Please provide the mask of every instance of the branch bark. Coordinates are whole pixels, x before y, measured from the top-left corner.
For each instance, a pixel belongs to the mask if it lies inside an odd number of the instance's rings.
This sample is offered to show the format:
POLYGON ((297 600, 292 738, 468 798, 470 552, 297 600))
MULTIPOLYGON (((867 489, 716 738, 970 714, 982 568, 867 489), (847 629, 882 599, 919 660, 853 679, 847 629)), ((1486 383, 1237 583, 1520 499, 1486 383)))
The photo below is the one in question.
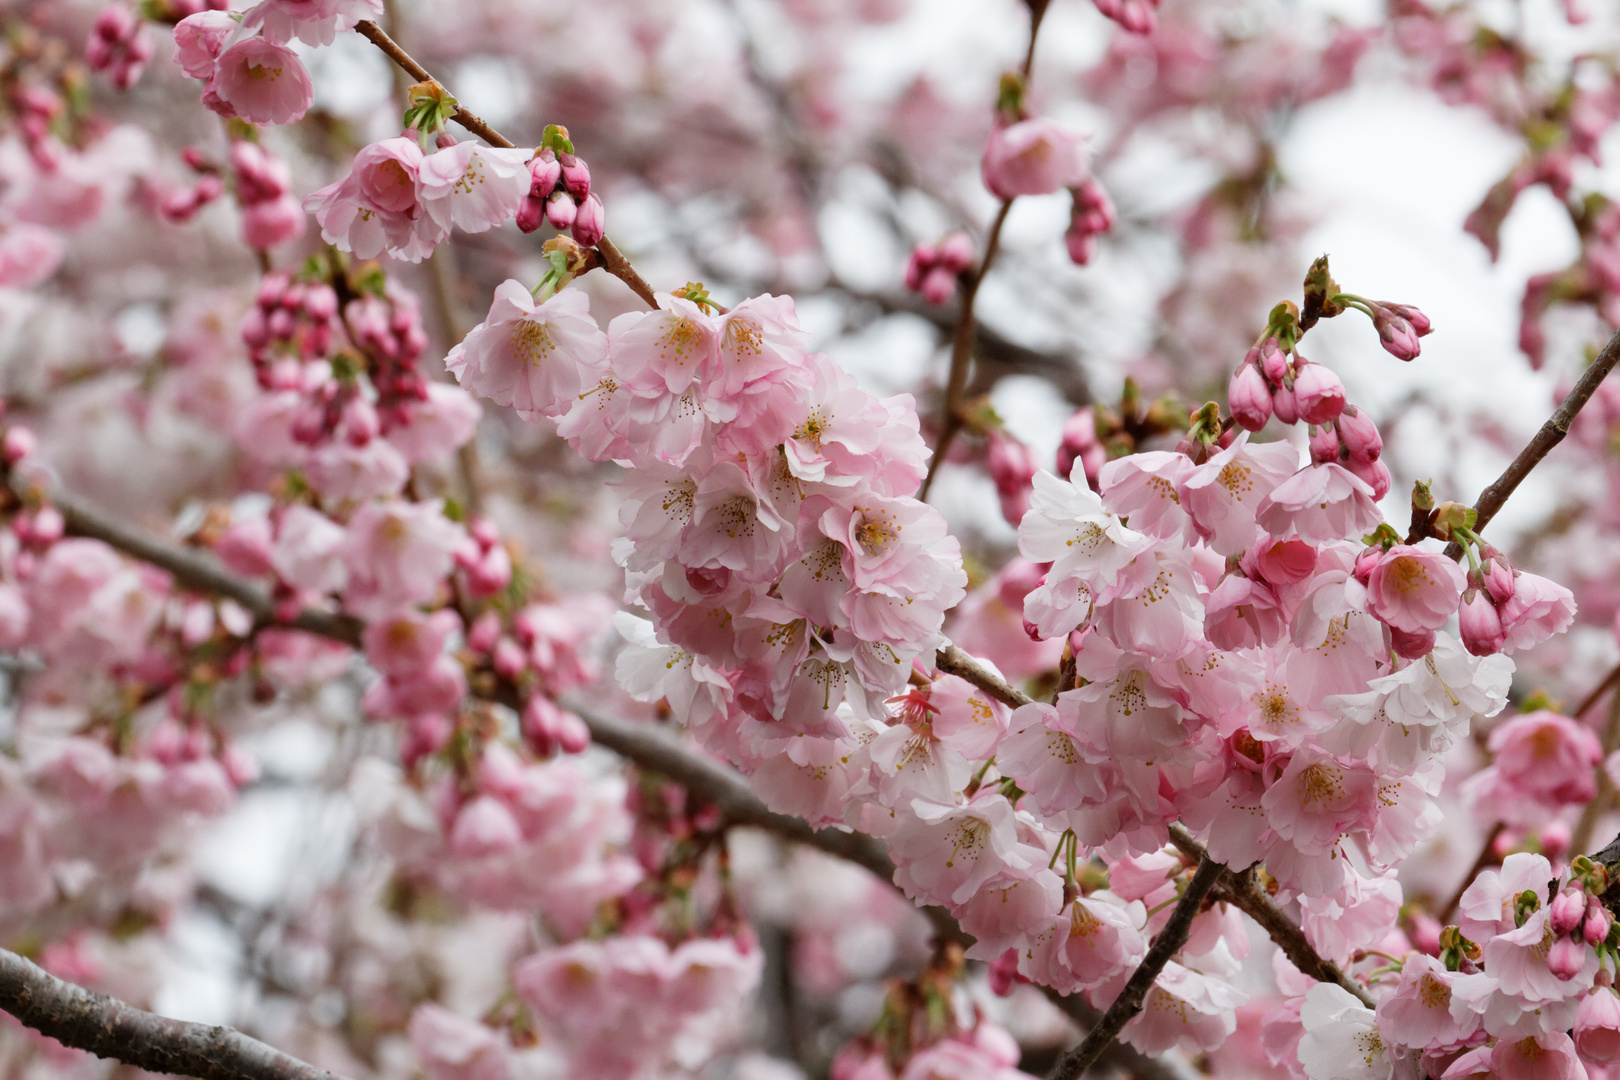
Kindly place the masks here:
POLYGON ((1205 855, 1170 917, 1119 995, 1078 1047, 1063 1056, 1051 1072, 1049 1080, 1075 1080, 1101 1056, 1125 1025, 1140 1012, 1155 980, 1174 954, 1184 946, 1190 935, 1193 920, 1226 869, 1205 855))
MULTIPOLYGON (((1620 331, 1609 340, 1560 405, 1498 478, 1483 491, 1474 507, 1477 517, 1472 531, 1481 532, 1531 471, 1565 438, 1575 418, 1620 359, 1620 331)), ((1447 555, 1455 560, 1462 556, 1461 546, 1453 542, 1446 547, 1447 555)))
POLYGON ((49 974, 23 957, 0 948, 0 1007, 28 1026, 73 1048, 151 1071, 196 1077, 200 1080, 344 1080, 340 1076, 296 1059, 229 1027, 184 1022, 141 1010, 120 1000, 92 992, 49 974))

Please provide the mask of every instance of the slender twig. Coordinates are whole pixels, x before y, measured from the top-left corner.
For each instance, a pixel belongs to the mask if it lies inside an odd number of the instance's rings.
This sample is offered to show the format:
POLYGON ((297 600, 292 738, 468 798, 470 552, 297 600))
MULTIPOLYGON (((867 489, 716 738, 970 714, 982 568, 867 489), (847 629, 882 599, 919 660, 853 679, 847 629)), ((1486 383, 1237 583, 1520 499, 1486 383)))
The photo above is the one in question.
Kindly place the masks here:
POLYGON ((146 1070, 212 1080, 343 1080, 337 1075, 290 1056, 229 1027, 185 1022, 141 1010, 120 1000, 92 992, 51 975, 22 956, 0 948, 0 1007, 24 1024, 68 1046, 146 1070))
POLYGON ((1181 949, 1189 938, 1193 921, 1225 869, 1223 865, 1209 859, 1206 855, 1141 963, 1101 1018, 1077 1047, 1063 1056, 1049 1075, 1049 1080, 1075 1080, 1094 1063, 1129 1021, 1140 1012, 1152 985, 1173 955, 1181 949))
POLYGON ((1002 202, 989 234, 984 255, 976 268, 965 273, 961 284, 959 313, 952 339, 952 351, 943 406, 939 421, 939 433, 927 474, 917 494, 917 499, 926 500, 939 468, 945 459, 953 441, 963 426, 964 395, 975 336, 975 305, 979 288, 998 250, 1002 228, 1015 199, 1007 199, 1002 202))
POLYGON ((1596 705, 1603 695, 1620 683, 1620 664, 1608 672, 1602 681, 1593 688, 1568 715, 1575 719, 1579 719, 1587 712, 1596 705))
MULTIPOLYGON (((274 624, 315 634, 358 647, 362 623, 348 615, 305 608, 289 619, 280 619, 268 591, 231 573, 211 555, 171 543, 109 517, 64 490, 53 489, 44 496, 62 515, 66 534, 100 540, 132 556, 168 572, 182 587, 231 599, 249 611, 261 625, 274 624)), ((11 478, 12 488, 25 498, 34 492, 15 472, 11 478)))
POLYGON ((936 652, 935 662, 936 670, 961 677, 1013 709, 1032 702, 1031 698, 982 666, 968 654, 954 645, 948 645, 936 652))
MULTIPOLYGON (((1317 953, 1300 928, 1273 900, 1251 868, 1241 872, 1228 870, 1216 886, 1215 895, 1239 908, 1259 925, 1301 973, 1320 982, 1335 982, 1372 1008, 1373 1000, 1361 986, 1347 976, 1336 964, 1317 953)), ((1181 824, 1173 824, 1170 828, 1170 839, 1183 854, 1200 862, 1208 856, 1204 846, 1181 824)))
MULTIPOLYGON (((916 496, 920 501, 926 499, 939 469, 964 422, 965 392, 976 333, 975 306, 978 291, 999 250, 1002 231, 1015 199, 1009 198, 1002 201, 988 234, 984 253, 977 266, 962 275, 960 291, 960 308, 952 339, 952 351, 938 433, 928 471, 916 496)), ((1031 77, 1038 35, 1049 1, 1030 2, 1031 20, 1027 47, 1020 71, 1020 77, 1026 85, 1031 77)))
MULTIPOLYGON (((1482 492, 1474 507, 1477 516, 1472 530, 1480 533, 1493 518, 1520 484, 1548 453, 1565 438, 1575 418, 1605 378, 1620 360, 1620 331, 1609 340, 1560 405, 1498 478, 1482 492)), ((1453 559, 1461 558, 1462 548, 1453 541, 1445 551, 1453 559)))
MULTIPOLYGON (((653 290, 611 241, 605 237, 596 245, 602 268, 625 283, 650 307, 658 306, 653 290)), ((376 23, 368 20, 356 23, 355 30, 374 44, 396 64, 419 82, 439 82, 376 23)), ((497 147, 512 148, 516 145, 486 122, 465 108, 459 106, 452 119, 462 127, 497 147)))

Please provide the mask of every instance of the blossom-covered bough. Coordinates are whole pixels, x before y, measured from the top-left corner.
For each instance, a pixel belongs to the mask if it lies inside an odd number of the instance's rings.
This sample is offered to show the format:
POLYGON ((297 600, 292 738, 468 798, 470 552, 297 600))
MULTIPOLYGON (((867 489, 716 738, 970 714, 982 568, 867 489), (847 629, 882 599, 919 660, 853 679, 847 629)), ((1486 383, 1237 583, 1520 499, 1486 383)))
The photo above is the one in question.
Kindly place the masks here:
MULTIPOLYGON (((78 1050, 189 1076, 425 1075, 463 1080, 826 1072, 837 1080, 1076 1077, 1097 1064, 1143 1077, 1603 1077, 1620 1060, 1613 847, 1583 855, 1614 819, 1620 645, 1575 623, 1589 605, 1607 619, 1620 556, 1602 541, 1619 360, 1604 245, 1614 238, 1607 200, 1575 196, 1620 103, 1614 62, 1591 50, 1559 66, 1471 5, 1392 4, 1379 28, 1222 25, 1195 3, 1025 1, 1000 6, 1018 35, 992 109, 975 108, 968 137, 906 148, 952 107, 915 87, 871 138, 886 215, 910 256, 876 292, 841 277, 837 187, 816 174, 867 152, 808 67, 779 80, 756 6, 715 5, 739 38, 736 72, 784 130, 767 140, 737 135, 759 122, 688 63, 653 146, 621 144, 661 81, 612 85, 706 16, 608 4, 580 19, 625 31, 544 108, 570 114, 519 146, 456 99, 401 42, 487 76, 528 14, 405 23, 379 0, 1 6, 0 286, 19 299, 7 328, 46 358, 68 321, 25 305, 61 289, 90 306, 96 274, 147 256, 118 250, 118 209, 175 242, 224 232, 244 289, 204 289, 218 254, 198 245, 173 294, 121 304, 102 369, 6 372, 0 650, 11 656, 11 707, 0 730, 0 1007, 42 1035, 0 1030, 0 1068, 94 1073, 78 1050), (1456 485, 1419 479, 1393 527, 1387 495, 1439 465, 1385 460, 1392 429, 1301 345, 1324 320, 1368 318, 1316 355, 1370 370, 1418 359, 1433 326, 1417 307, 1346 292, 1317 258, 1296 300, 1275 146, 1297 107, 1348 87, 1382 28, 1387 62, 1524 137, 1527 157, 1467 221, 1493 255, 1518 194, 1544 183, 1571 210, 1582 261, 1531 280, 1520 343, 1538 367, 1555 304, 1593 309, 1607 323, 1569 367, 1559 406, 1472 507, 1435 493, 1456 485), (1162 125, 1195 145, 1215 117, 1253 151, 1174 224, 1186 255, 1116 406, 1086 403, 1063 426, 1053 472, 984 392, 1002 362, 1048 373, 1064 359, 1019 349, 980 324, 1014 255, 1093 268, 1152 216, 1123 193, 1131 139, 1162 125), (187 846, 240 799, 301 782, 340 810, 329 867, 310 856, 275 905, 199 887, 187 846), (237 1020, 264 1041, 121 1000, 147 998, 142 952, 180 933, 204 897, 240 936, 248 1001, 237 1020), (883 374, 845 366, 816 291, 889 313, 946 308, 937 418, 883 374), (1095 146, 1057 118, 1034 58, 1043 33, 1093 34, 1086 92, 1111 125, 1095 146), (1571 432, 1600 467, 1527 539, 1493 528, 1511 494, 1571 432), (319 102, 313 60, 364 38, 404 74, 364 125, 319 102), (681 259, 636 256, 608 240, 608 214, 668 218, 681 259), (1061 202, 1068 216, 1060 260, 1013 250, 1018 213, 1061 202), (85 68, 133 95, 163 77, 188 98, 183 121, 149 105, 91 101, 85 68), (128 446, 99 452, 109 413, 169 435, 157 468, 128 446), (725 214, 748 224, 692 240, 693 177, 713 179, 725 214), (950 145, 970 145, 978 204, 942 186, 950 145), (949 489, 979 483, 998 513, 965 520, 949 489), (289 732, 325 746, 303 782, 289 732), (767 183, 729 187, 762 154, 767 183), (1172 391, 1225 386, 1190 410, 1172 391)), ((777 14, 835 56, 844 35, 900 14, 888 3, 783 2, 777 14)))

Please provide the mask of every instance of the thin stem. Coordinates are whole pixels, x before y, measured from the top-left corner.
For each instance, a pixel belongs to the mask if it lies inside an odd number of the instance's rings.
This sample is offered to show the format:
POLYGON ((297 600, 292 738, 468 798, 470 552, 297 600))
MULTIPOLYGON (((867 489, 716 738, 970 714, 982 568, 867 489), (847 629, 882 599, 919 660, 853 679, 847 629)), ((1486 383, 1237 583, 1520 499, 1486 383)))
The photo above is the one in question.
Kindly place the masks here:
MULTIPOLYGON (((1483 491, 1474 507, 1477 516, 1471 530, 1475 533, 1481 533, 1520 484, 1548 453, 1564 439, 1576 417, 1604 379, 1620 360, 1620 332, 1612 336, 1563 401, 1537 433, 1497 479, 1483 491)), ((1463 549, 1454 541, 1445 549, 1448 556, 1457 560, 1463 549)))
POLYGON ((975 335, 975 304, 979 288, 998 251, 1001 230, 1015 199, 1003 200, 989 233, 985 253, 977 268, 965 275, 961 290, 961 304, 952 342, 952 354, 948 373, 945 399, 939 422, 940 431, 928 471, 916 497, 920 500, 926 500, 935 477, 963 423, 964 396, 975 335))
POLYGON ((120 1000, 92 992, 51 975, 20 955, 0 948, 0 1007, 25 1025, 67 1046, 143 1069, 210 1080, 343 1080, 337 1075, 296 1059, 229 1027, 185 1022, 141 1010, 120 1000))
MULTIPOLYGON (((1216 896, 1236 906, 1257 923, 1301 973, 1320 982, 1335 982, 1371 1008, 1374 1002, 1364 989, 1346 975, 1336 964, 1320 956, 1306 938, 1302 930, 1275 902, 1261 884, 1253 869, 1240 872, 1228 871, 1216 890, 1216 896)), ((1201 860, 1207 856, 1204 846, 1181 824, 1173 824, 1170 829, 1171 842, 1187 856, 1201 860)))
POLYGON ((1184 946, 1189 938, 1193 921, 1224 871, 1224 866, 1209 859, 1206 855, 1201 861, 1184 894, 1142 961, 1114 1001, 1078 1047, 1063 1056, 1049 1075, 1049 1080, 1075 1080, 1100 1057, 1122 1029, 1142 1008, 1154 982, 1174 954, 1184 946))
MULTIPOLYGON (((653 290, 611 241, 605 237, 596 246, 602 268, 625 283, 650 307, 658 307, 653 290)), ((356 24, 355 30, 374 44, 397 65, 418 81, 437 81, 375 22, 363 20, 356 24)), ((452 118, 455 122, 492 145, 504 148, 513 148, 515 144, 469 110, 459 106, 452 118)))

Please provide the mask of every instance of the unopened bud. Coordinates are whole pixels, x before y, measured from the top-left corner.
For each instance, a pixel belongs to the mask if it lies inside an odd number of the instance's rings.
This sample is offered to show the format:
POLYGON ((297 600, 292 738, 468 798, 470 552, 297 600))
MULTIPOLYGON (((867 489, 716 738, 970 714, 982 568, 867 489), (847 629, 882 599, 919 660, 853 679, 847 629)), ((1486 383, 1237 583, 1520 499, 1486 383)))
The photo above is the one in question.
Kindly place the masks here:
POLYGON ((1300 419, 1312 424, 1325 424, 1336 420, 1345 408, 1346 396, 1342 382, 1332 370, 1320 364, 1308 363, 1297 357, 1293 391, 1300 419))
POLYGON ((1272 397, 1264 379, 1254 364, 1245 361, 1232 376, 1228 391, 1228 402, 1232 417, 1238 425, 1249 431, 1260 431, 1272 416, 1272 397))
POLYGON ((1351 456, 1369 462, 1379 460, 1383 446, 1381 436, 1376 425, 1365 411, 1352 405, 1344 408, 1336 422, 1339 438, 1351 456))

